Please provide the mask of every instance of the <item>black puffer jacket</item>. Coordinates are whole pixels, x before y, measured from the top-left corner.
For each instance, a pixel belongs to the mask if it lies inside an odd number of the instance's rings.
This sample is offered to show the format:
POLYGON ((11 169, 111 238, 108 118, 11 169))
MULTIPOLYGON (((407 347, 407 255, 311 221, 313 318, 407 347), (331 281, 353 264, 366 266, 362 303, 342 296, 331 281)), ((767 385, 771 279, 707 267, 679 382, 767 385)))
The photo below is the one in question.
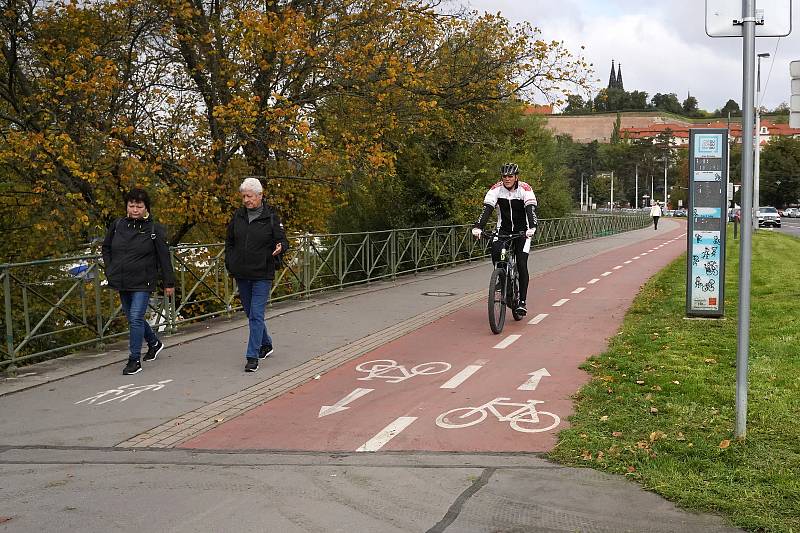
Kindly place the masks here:
POLYGON ((236 210, 227 228, 225 255, 225 264, 227 269, 235 278, 249 280, 273 280, 275 275, 275 261, 272 254, 277 244, 281 242, 284 253, 288 248, 288 244, 283 227, 278 216, 264 203, 263 210, 259 217, 249 222, 246 208, 242 207, 236 210))
POLYGON ((120 291, 144 291, 151 292, 156 291, 159 278, 163 279, 164 287, 175 287, 175 279, 165 235, 165 229, 150 217, 143 219, 119 218, 109 226, 102 245, 102 253, 106 271, 106 277, 111 287, 120 291))

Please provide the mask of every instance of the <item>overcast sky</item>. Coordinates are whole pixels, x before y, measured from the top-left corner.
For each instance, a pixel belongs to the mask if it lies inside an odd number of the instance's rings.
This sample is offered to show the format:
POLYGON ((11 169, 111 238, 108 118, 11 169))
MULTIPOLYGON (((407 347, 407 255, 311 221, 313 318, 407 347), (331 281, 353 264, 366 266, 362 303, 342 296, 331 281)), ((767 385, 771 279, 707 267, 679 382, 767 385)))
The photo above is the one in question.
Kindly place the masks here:
MULTIPOLYGON (((625 90, 645 90, 651 98, 655 93, 676 93, 681 103, 689 92, 698 99, 700 109, 711 111, 722 107, 730 97, 742 104, 742 38, 709 38, 705 31, 705 0, 462 0, 465 6, 483 12, 500 12, 512 22, 527 21, 539 28, 546 40, 562 40, 573 53, 580 53, 580 45, 585 45, 584 55, 594 66, 600 89, 607 85, 612 58, 621 63, 625 90)), ((770 109, 790 100, 789 61, 800 58, 800 7, 796 6, 792 15, 792 34, 784 38, 765 37, 756 39, 757 53, 768 52, 773 56, 761 60, 762 89, 762 104, 770 109)), ((765 18, 769 17, 766 6, 786 4, 789 0, 756 0, 757 6, 765 9, 765 18)), ((741 0, 710 0, 730 3, 741 6, 741 0)))

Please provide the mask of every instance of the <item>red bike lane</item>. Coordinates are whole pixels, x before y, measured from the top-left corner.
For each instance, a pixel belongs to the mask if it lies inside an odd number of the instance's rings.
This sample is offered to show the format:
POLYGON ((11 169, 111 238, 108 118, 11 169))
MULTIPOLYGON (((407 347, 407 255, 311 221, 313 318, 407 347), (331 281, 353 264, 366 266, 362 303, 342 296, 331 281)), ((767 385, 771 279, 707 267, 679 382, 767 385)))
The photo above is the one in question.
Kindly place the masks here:
POLYGON ((516 323, 508 312, 504 332, 493 336, 488 325, 485 299, 376 349, 180 445, 184 448, 334 451, 546 452, 555 445, 557 432, 566 427, 572 408, 571 397, 589 378, 578 367, 584 360, 604 350, 609 337, 617 332, 628 306, 644 282, 686 250, 684 227, 669 232, 655 233, 651 239, 607 252, 533 278, 528 296, 529 315, 516 323))

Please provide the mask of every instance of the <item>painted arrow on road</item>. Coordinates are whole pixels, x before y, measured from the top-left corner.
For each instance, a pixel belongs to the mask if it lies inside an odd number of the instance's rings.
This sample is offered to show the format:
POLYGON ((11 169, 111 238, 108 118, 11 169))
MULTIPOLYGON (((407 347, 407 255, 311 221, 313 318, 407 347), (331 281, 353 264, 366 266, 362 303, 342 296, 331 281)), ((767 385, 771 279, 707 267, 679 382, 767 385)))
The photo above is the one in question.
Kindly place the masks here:
POLYGON ((348 404, 373 391, 375 389, 368 389, 358 388, 349 393, 348 395, 331 406, 325 405, 320 408, 318 417, 321 417, 340 412, 349 409, 348 404))
POLYGON ((517 390, 535 390, 537 387, 541 379, 546 376, 549 377, 551 376, 548 371, 544 368, 542 368, 529 374, 531 377, 524 383, 517 388, 517 390))

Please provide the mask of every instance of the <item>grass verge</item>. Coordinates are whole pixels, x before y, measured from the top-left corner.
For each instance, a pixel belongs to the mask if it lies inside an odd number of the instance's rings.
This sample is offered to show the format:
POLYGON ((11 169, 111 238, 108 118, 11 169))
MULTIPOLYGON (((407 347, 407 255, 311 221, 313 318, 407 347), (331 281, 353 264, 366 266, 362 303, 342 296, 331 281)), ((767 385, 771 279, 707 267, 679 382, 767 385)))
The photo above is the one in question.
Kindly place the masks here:
POLYGON ((753 237, 747 438, 741 442, 734 439, 735 412, 739 242, 728 235, 724 320, 685 320, 685 255, 653 278, 641 290, 607 352, 588 360, 582 367, 592 375, 591 382, 576 394, 576 413, 570 420, 571 428, 562 432, 551 457, 559 462, 621 474, 689 510, 718 513, 735 525, 749 530, 800 533, 800 327, 797 320, 800 308, 800 240, 774 232, 759 231, 753 237))

